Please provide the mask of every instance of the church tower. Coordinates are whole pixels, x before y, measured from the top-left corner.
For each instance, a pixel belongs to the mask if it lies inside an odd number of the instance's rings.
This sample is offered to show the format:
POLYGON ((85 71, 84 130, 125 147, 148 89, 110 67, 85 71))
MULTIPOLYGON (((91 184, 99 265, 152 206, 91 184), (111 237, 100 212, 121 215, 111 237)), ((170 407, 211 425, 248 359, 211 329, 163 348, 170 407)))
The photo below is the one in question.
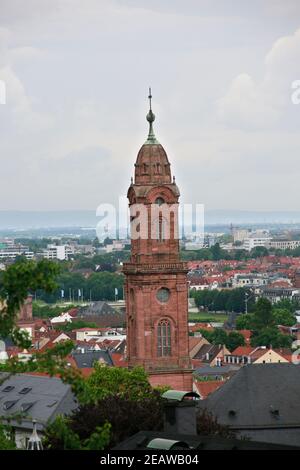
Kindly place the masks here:
POLYGON ((129 367, 143 366, 150 375, 151 385, 168 385, 177 390, 192 390, 192 378, 188 342, 188 303, 187 264, 179 260, 178 219, 178 202, 180 194, 174 176, 172 180, 170 165, 166 152, 154 135, 153 124, 155 116, 151 110, 151 88, 149 93, 150 109, 146 117, 149 124, 149 136, 138 153, 135 165, 135 174, 128 191, 129 204, 131 217, 131 257, 129 262, 124 264, 127 325, 127 354, 129 367))

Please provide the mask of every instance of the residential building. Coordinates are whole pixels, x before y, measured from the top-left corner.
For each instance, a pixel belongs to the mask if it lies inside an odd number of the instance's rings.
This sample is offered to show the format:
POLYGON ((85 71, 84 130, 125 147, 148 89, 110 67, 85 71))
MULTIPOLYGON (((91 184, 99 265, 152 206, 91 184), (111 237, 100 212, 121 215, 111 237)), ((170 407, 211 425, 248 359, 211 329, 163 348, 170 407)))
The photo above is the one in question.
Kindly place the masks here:
POLYGON ((96 248, 91 244, 87 245, 83 244, 76 244, 74 245, 73 246, 75 255, 76 254, 81 254, 93 256, 96 254, 96 248))
POLYGON ((69 312, 63 312, 62 314, 56 317, 51 318, 50 320, 51 324, 63 324, 72 322, 74 318, 75 317, 71 316, 69 312))
POLYGON ((254 273, 238 274, 240 273, 233 275, 232 282, 232 286, 233 288, 244 287, 254 287, 258 286, 267 285, 269 282, 269 276, 265 273, 254 273))
POLYGON ((10 259, 14 259, 20 256, 22 256, 26 258, 27 259, 33 259, 35 255, 34 256, 34 252, 30 251, 28 247, 20 245, 15 245, 11 246, 5 247, 0 248, 0 259, 6 260, 10 259))
POLYGON ((296 288, 282 288, 278 287, 278 288, 274 287, 274 288, 266 286, 266 287, 261 288, 257 289, 257 291, 258 297, 262 297, 267 299, 273 304, 274 304, 282 300, 300 300, 300 289, 296 288))
POLYGON ((274 349, 272 347, 268 348, 265 346, 254 347, 248 346, 240 346, 231 353, 224 355, 224 363, 231 364, 237 364, 241 365, 250 364, 257 364, 282 363, 286 363, 291 361, 292 351, 286 348, 274 349))
POLYGON ((46 250, 43 250, 42 255, 45 258, 51 260, 55 259, 60 260, 67 260, 74 255, 75 251, 74 246, 68 245, 55 245, 49 244, 46 250))
POLYGON ((81 308, 78 313, 77 318, 87 321, 96 323, 98 327, 121 327, 125 322, 125 316, 121 309, 115 308, 110 305, 106 302, 102 301, 95 301, 81 308))
POLYGON ((204 239, 200 242, 195 241, 185 242, 184 247, 186 251, 192 251, 199 250, 205 247, 204 239))
POLYGON ((116 251, 120 251, 124 250, 125 246, 125 244, 123 241, 119 240, 112 240, 114 241, 110 244, 107 244, 105 247, 105 251, 106 253, 110 253, 116 251))
POLYGON ((235 374, 236 374, 240 367, 236 365, 231 364, 227 364, 219 366, 215 366, 211 367, 211 366, 206 364, 198 368, 196 368, 193 374, 197 380, 198 377, 202 380, 225 380, 231 378, 235 374))
POLYGON ((196 354, 194 354, 192 362, 194 368, 199 367, 202 365, 208 365, 211 367, 217 366, 221 366, 225 355, 229 354, 228 349, 223 345, 214 345, 209 343, 207 344, 203 344, 196 354))
POLYGON ((74 396, 71 390, 71 386, 64 383, 59 378, 29 374, 17 374, 10 376, 8 374, 0 373, 1 381, 0 389, 0 414, 4 421, 8 420, 10 425, 13 429, 17 448, 26 450, 28 441, 31 435, 33 427, 33 418, 37 423, 37 429, 41 437, 48 423, 52 422, 57 415, 66 415, 70 413, 78 406, 74 396), (4 382, 1 380, 7 377, 8 377, 4 382))
POLYGON ((72 353, 72 357, 76 363, 76 367, 80 369, 93 369, 96 363, 106 365, 112 367, 114 364, 111 356, 109 351, 101 350, 95 351, 77 351, 72 353))
POLYGON ((250 251, 253 249, 257 247, 268 247, 270 242, 272 239, 271 237, 263 236, 258 237, 252 236, 254 237, 245 238, 243 244, 243 248, 248 251, 250 251))
POLYGON ((205 399, 212 393, 222 386, 225 382, 225 380, 217 380, 199 381, 195 380, 193 383, 193 391, 199 394, 201 400, 205 399))
POLYGON ((300 247, 300 240, 289 240, 277 239, 273 239, 269 241, 267 248, 278 249, 282 250, 286 250, 288 249, 293 250, 299 247, 300 247))
POLYGON ((204 337, 200 336, 190 336, 189 339, 189 350, 190 358, 193 359, 194 359, 195 355, 198 354, 199 350, 201 349, 203 345, 208 345, 209 343, 204 337))
POLYGON ((249 238, 251 231, 247 229, 234 229, 232 233, 233 233, 233 238, 235 244, 235 242, 239 242, 243 243, 246 238, 249 238))
POLYGON ((76 340, 79 341, 88 341, 92 339, 98 339, 101 337, 109 338, 113 339, 117 341, 122 341, 127 338, 126 337, 122 332, 116 329, 108 328, 98 329, 100 328, 92 328, 87 327, 75 330, 76 334, 76 340))
POLYGON ((289 363, 278 363, 274 364, 254 364, 243 367, 229 380, 204 400, 199 401, 197 406, 201 409, 205 408, 215 416, 220 424, 228 426, 229 430, 234 431, 238 437, 248 438, 255 441, 299 446, 300 438, 300 404, 299 400, 300 378, 300 366, 289 363))

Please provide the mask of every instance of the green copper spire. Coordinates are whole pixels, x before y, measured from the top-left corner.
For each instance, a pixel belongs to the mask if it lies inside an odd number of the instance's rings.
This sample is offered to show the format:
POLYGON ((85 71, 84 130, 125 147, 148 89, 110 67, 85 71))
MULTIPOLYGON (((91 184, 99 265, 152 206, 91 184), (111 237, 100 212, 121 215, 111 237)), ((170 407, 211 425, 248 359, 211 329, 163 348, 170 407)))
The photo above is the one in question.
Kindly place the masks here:
POLYGON ((153 129, 153 123, 155 119, 155 116, 153 112, 152 111, 152 106, 151 102, 152 98, 151 89, 149 86, 149 96, 148 96, 150 107, 149 111, 146 117, 146 118, 149 123, 149 131, 147 141, 144 143, 147 144, 159 144, 159 143, 156 138, 153 129))

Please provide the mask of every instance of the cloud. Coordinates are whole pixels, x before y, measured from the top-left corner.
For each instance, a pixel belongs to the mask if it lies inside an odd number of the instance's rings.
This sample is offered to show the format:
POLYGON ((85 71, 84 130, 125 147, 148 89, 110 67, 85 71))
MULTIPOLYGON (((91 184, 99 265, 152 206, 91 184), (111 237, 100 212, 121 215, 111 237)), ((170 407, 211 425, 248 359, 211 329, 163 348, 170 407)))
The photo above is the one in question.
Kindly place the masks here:
POLYGON ((292 188, 290 182, 299 179, 297 162, 300 150, 298 118, 291 113, 299 113, 300 108, 290 103, 290 81, 298 79, 298 33, 290 34, 296 28, 298 0, 287 0, 290 14, 280 18, 281 1, 275 0, 255 0, 247 5, 242 2, 228 2, 223 7, 215 0, 168 1, 124 0, 49 0, 1 0, 0 37, 0 69, 8 85, 8 104, 0 107, 0 159, 8 177, 0 185, 0 199, 3 209, 93 209, 100 203, 126 193, 137 153, 147 134, 147 87, 152 84, 156 135, 166 148, 183 197, 188 202, 199 201, 216 208, 261 208, 268 194, 268 207, 298 207, 297 183, 292 188))
POLYGON ((24 86, 22 82, 10 66, 5 66, 0 69, 0 79, 5 83, 6 91, 6 103, 3 108, 3 114, 6 121, 10 120, 16 131, 21 132, 29 132, 31 131, 36 132, 48 128, 52 123, 52 118, 45 113, 38 112, 34 108, 32 100, 27 94, 24 86))
POLYGON ((273 103, 267 100, 266 91, 263 85, 257 84, 252 77, 245 73, 237 76, 232 82, 229 89, 224 97, 219 100, 218 105, 218 116, 223 122, 228 123, 236 127, 246 128, 250 126, 250 128, 270 127, 276 122, 279 116, 279 111, 273 103))
POLYGON ((272 47, 265 57, 263 75, 260 80, 256 80, 248 74, 244 73, 240 74, 233 79, 225 95, 217 101, 217 111, 219 119, 224 123, 230 126, 244 128, 249 127, 249 129, 269 128, 280 121, 280 119, 289 108, 291 99, 291 85, 293 81, 299 78, 300 36, 300 29, 293 34, 276 40, 272 47))

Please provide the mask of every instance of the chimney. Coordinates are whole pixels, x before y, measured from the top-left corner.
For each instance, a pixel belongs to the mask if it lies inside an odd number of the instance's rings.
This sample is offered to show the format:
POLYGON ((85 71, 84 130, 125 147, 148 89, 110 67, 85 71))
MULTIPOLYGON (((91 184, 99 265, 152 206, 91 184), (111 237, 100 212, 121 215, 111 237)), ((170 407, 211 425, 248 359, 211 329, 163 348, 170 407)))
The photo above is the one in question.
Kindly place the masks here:
POLYGON ((164 408, 164 431, 168 433, 177 434, 197 435, 196 412, 196 406, 197 402, 200 398, 198 394, 194 392, 189 392, 173 390, 169 390, 161 396, 165 399, 164 408))

